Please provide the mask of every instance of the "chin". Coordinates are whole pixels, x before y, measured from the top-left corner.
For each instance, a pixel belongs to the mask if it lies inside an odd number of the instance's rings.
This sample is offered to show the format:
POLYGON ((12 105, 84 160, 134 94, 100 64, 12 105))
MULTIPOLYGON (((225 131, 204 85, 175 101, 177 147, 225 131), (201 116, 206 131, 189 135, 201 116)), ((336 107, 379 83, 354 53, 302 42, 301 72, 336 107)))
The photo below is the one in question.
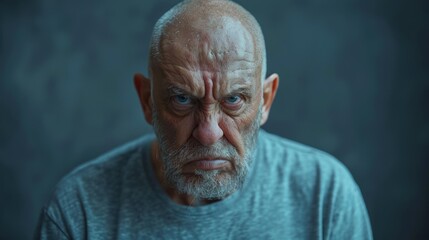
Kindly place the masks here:
POLYGON ((206 199, 211 200, 218 199, 222 199, 228 196, 238 190, 242 186, 244 179, 238 176, 234 173, 220 170, 205 171, 201 170, 196 170, 194 174, 189 174, 183 175, 177 179, 174 183, 176 189, 180 192, 194 197, 200 199, 206 199))

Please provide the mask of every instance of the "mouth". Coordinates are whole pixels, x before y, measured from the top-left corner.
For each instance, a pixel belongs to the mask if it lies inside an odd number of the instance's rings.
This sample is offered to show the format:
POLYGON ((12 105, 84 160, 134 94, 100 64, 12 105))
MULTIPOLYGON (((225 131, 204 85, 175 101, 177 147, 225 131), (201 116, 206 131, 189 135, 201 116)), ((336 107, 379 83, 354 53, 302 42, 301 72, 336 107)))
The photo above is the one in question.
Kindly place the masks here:
POLYGON ((220 157, 218 158, 204 158, 196 160, 193 160, 189 162, 185 165, 183 169, 185 173, 190 172, 194 173, 197 169, 206 171, 224 169, 230 166, 231 166, 231 162, 228 160, 220 157))

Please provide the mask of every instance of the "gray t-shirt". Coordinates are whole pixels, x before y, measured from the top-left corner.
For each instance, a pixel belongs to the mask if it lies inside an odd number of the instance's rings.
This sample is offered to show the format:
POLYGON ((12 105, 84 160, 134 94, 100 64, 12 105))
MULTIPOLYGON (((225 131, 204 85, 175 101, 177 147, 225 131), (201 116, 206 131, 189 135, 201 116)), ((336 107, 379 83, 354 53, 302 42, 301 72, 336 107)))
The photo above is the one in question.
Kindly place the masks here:
POLYGON ((347 169, 337 160, 323 152, 268 133, 262 130, 259 135, 255 159, 243 188, 225 199, 208 205, 194 207, 181 205, 170 200, 157 181, 153 172, 150 159, 150 144, 154 139, 154 135, 147 135, 79 167, 64 178, 58 185, 50 202, 43 210, 35 238, 49 239, 245 239, 373 239, 368 215, 359 189, 347 169))

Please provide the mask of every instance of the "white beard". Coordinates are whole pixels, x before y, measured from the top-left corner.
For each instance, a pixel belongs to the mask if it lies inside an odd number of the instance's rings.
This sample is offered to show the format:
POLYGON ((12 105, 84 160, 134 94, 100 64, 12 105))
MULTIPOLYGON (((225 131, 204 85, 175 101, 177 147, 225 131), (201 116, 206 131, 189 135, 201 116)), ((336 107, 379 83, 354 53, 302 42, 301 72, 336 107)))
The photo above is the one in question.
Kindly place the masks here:
MULTIPOLYGON (((179 192, 192 196, 197 199, 215 200, 224 198, 241 188, 245 180, 254 157, 255 147, 257 140, 262 112, 262 108, 260 107, 256 118, 244 135, 245 155, 241 158, 236 149, 227 141, 223 138, 214 144, 208 147, 201 145, 196 141, 188 142, 176 149, 172 148, 173 144, 164 132, 156 111, 153 112, 153 126, 159 142, 161 158, 162 159, 165 176, 168 183, 179 192), (194 174, 183 174, 182 169, 187 159, 196 159, 207 155, 222 156, 228 159, 233 159, 233 171, 215 170, 208 171, 200 170, 195 170, 194 174)), ((152 109, 156 109, 154 105, 152 109)))

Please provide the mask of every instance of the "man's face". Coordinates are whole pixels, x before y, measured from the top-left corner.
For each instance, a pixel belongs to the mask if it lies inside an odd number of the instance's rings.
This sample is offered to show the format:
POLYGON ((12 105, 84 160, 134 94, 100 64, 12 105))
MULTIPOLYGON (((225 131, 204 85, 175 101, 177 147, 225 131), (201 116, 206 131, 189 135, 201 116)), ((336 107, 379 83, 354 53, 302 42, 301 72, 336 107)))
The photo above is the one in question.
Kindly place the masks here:
POLYGON ((197 22, 185 28, 179 28, 161 42, 161 57, 153 68, 153 88, 152 92, 153 106, 153 125, 159 141, 161 156, 167 181, 178 191, 198 198, 211 199, 223 198, 235 191, 241 186, 247 173, 248 166, 253 157, 260 122, 262 97, 261 86, 261 64, 255 55, 254 43, 250 34, 238 21, 228 17, 216 18, 217 23, 208 29, 197 22))

